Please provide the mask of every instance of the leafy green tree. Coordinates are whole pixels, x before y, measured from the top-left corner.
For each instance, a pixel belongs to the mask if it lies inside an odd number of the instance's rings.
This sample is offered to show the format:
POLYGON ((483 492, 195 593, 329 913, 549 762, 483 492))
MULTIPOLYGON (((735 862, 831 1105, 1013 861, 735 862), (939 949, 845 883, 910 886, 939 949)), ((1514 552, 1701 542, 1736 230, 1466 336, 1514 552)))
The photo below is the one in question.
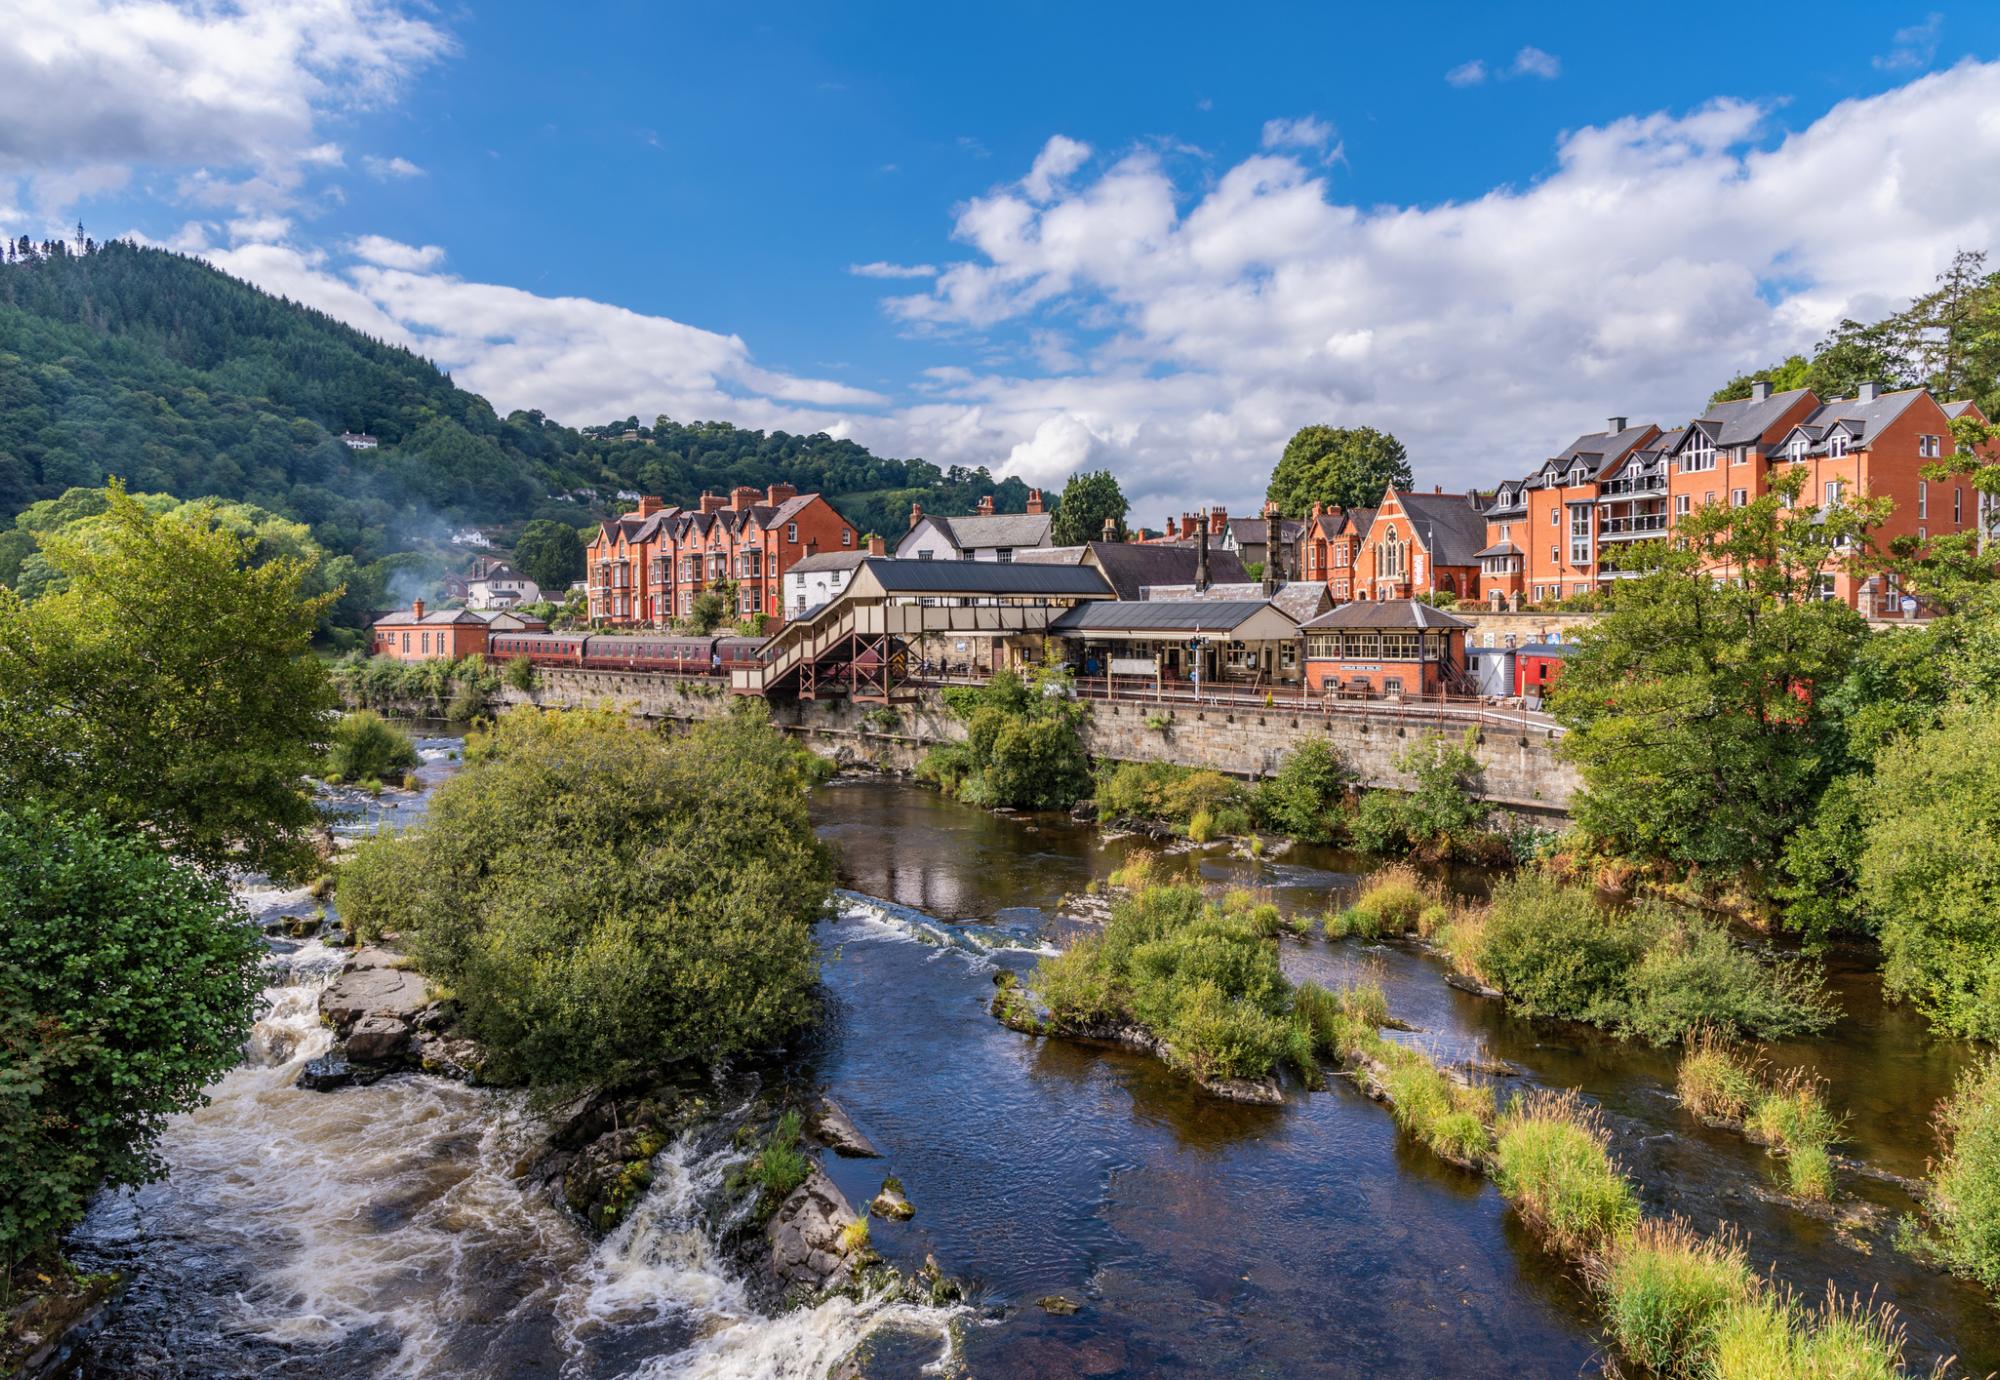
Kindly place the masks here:
POLYGON ((1815 598, 1822 579, 1852 553, 1863 551, 1883 505, 1862 501, 1822 510, 1797 503, 1801 475, 1774 478, 1774 492, 1742 508, 1706 507, 1685 517, 1673 545, 1658 552, 1653 573, 1623 582, 1616 607, 1585 632, 1551 698, 1552 710, 1569 731, 1562 749, 1581 769, 1584 785, 1573 810, 1578 823, 1604 847, 1623 856, 1759 874, 1806 819, 1826 782, 1842 765, 1836 722, 1824 696, 1844 677, 1866 632, 1862 620, 1842 603, 1815 598))
POLYGON ((1878 760, 1867 804, 1867 825, 1859 865, 1859 897, 1877 924, 1885 956, 1884 987, 1892 995, 1907 1000, 1943 1030, 1958 1037, 2000 1039, 2000 719, 1987 712, 1966 709, 1927 733, 1890 744, 1878 760))
POLYGON ((1077 730, 1088 709, 1076 700, 1066 672, 1045 670, 1030 685, 1010 670, 1001 670, 984 686, 946 692, 954 713, 966 723, 966 741, 933 748, 918 768, 919 777, 970 803, 988 807, 1066 810, 1093 791, 1089 763, 1077 730))
POLYGON ((1388 487, 1408 488, 1414 480, 1405 447, 1394 435, 1368 427, 1337 428, 1324 425, 1305 425, 1288 442, 1270 480, 1267 495, 1287 517, 1306 517, 1315 502, 1345 509, 1378 505, 1388 487))
POLYGON ((518 570, 551 595, 560 595, 577 579, 583 578, 585 565, 585 542, 576 527, 558 521, 539 520, 528 523, 515 543, 512 561, 518 570))
POLYGON ((10 803, 0 804, 0 1281, 78 1222, 99 1185, 134 1186, 165 1173, 156 1145, 167 1117, 204 1105, 204 1088, 239 1060, 260 985, 261 943, 221 881, 173 860, 147 839, 108 829, 99 820, 10 803))
POLYGON ((512 713, 468 749, 468 768, 437 791, 422 825, 367 841, 339 876, 341 913, 362 935, 397 929, 426 974, 455 991, 468 1030, 487 1045, 495 1076, 544 1086, 599 1082, 684 1062, 705 1066, 782 1042, 812 1017, 817 973, 811 929, 833 882, 832 858, 813 832, 805 797, 824 765, 771 728, 761 705, 749 704, 727 719, 700 725, 682 738, 658 734, 610 713, 512 713))
POLYGON ((1710 396, 1710 406, 1726 402, 1748 399, 1751 395, 1753 383, 1768 382, 1773 393, 1792 391, 1809 386, 1811 363, 1804 355, 1794 354, 1778 365, 1737 376, 1710 396))
MULTIPOLYGON (((326 775, 346 781, 391 780, 418 766, 421 760, 418 750, 408 735, 372 710, 362 709, 346 713, 332 731, 332 743, 324 763, 326 775)), ((519 664, 533 666, 523 658, 519 664)))
POLYGON ((1342 830, 1341 806, 1355 777, 1328 740, 1315 736, 1303 739, 1282 761, 1274 774, 1258 784, 1256 798, 1258 813, 1268 826, 1293 837, 1310 842, 1331 842, 1338 838, 1342 830))
POLYGON ((1125 518, 1129 505, 1115 476, 1109 469, 1075 473, 1068 479, 1051 525, 1051 544, 1062 546, 1076 545, 1103 539, 1105 521, 1113 521, 1116 541, 1126 537, 1125 518))
POLYGON ((683 629, 692 635, 705 636, 735 619, 738 601, 738 584, 733 580, 726 579, 717 582, 696 596, 691 604, 689 614, 680 621, 683 629))
POLYGON ((1413 776, 1417 785, 1404 802, 1405 823, 1413 842, 1447 851, 1469 839, 1479 828, 1488 812, 1476 795, 1484 771, 1472 747, 1476 733, 1469 729, 1461 741, 1454 741, 1440 734, 1429 735, 1407 746, 1396 758, 1397 769, 1413 776))
POLYGON ((303 783, 324 753, 335 700, 326 672, 307 652, 315 624, 331 596, 304 594, 313 569, 305 558, 282 556, 257 564, 255 538, 220 527, 206 511, 157 516, 114 486, 101 524, 46 535, 42 552, 65 586, 30 603, 0 589, 0 799, 44 799, 95 811, 112 827, 142 830, 187 861, 207 867, 235 861, 279 876, 299 873, 312 862, 310 835, 318 817, 303 783))

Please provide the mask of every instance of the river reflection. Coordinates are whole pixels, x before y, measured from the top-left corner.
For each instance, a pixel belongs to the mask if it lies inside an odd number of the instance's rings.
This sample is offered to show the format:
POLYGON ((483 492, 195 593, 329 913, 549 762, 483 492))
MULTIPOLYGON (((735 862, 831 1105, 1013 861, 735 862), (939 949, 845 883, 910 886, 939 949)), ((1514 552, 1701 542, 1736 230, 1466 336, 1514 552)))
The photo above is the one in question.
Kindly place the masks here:
MULTIPOLYGON (((827 928, 828 983, 844 1016, 819 1072, 883 1148, 920 1209, 914 1223, 876 1230, 891 1258, 936 1255, 984 1281, 1005 1316, 967 1341, 971 1371, 984 1375, 1564 1375, 1601 1365, 1596 1317, 1573 1280, 1528 1240, 1491 1187, 1402 1142, 1384 1111, 1342 1085, 1271 1110, 1221 1104, 1142 1055, 1013 1035, 986 1015, 995 965, 1027 971, 1034 956, 991 946, 989 928, 1062 934, 1061 906, 1151 841, 1108 838, 1058 817, 990 815, 900 784, 844 781, 821 792, 814 807, 823 835, 841 846, 844 886, 965 925, 939 926, 956 944, 910 942, 907 927, 854 918, 827 928), (1045 1315, 1033 1301, 1057 1292, 1084 1305, 1072 1318, 1045 1315)), ((1412 1039, 1445 1060, 1503 1061, 1515 1070, 1498 1087, 1577 1086, 1604 1107, 1617 1154, 1640 1182, 1647 1210, 1745 1233, 1753 1261, 1812 1299, 1828 1284, 1895 1302, 1909 1327, 1913 1364, 1956 1354, 1973 1375, 2000 1368, 2000 1328, 1985 1294, 1919 1266, 1893 1248, 1894 1220, 1913 1206, 1900 1188, 1845 1173, 1840 1193, 1880 1209, 1872 1222, 1837 1229, 1777 1196, 1768 1157, 1736 1135, 1700 1127, 1673 1100, 1674 1057, 1577 1027, 1526 1022, 1444 983, 1438 962, 1406 946, 1285 941, 1289 975, 1334 984, 1363 973, 1380 978, 1412 1039)), ((1775 1064, 1812 1063, 1829 1078, 1834 1104, 1852 1111, 1850 1151, 1896 1174, 1922 1171, 1930 1110, 1967 1058, 1964 1048, 1930 1039, 1914 1016, 1880 1003, 1878 982, 1850 959, 1832 978, 1847 1015, 1832 1038, 1773 1049, 1775 1064)), ((1167 859, 1210 882, 1259 888, 1288 912, 1320 913, 1351 890, 1370 862, 1331 850, 1296 849, 1267 862, 1215 847, 1167 859)), ((850 1193, 872 1194, 884 1166, 844 1161, 836 1169, 850 1193)), ((1455 889, 1483 890, 1483 877, 1457 875, 1455 889)))

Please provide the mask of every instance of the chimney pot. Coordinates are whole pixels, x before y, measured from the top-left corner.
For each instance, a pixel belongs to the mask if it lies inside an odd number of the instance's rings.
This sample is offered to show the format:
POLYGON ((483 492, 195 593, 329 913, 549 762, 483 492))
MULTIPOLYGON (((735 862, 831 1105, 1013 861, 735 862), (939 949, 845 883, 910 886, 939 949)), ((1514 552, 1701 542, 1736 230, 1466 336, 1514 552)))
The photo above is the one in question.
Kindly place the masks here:
POLYGON ((920 503, 912 502, 909 518, 909 526, 912 530, 919 524, 923 517, 923 512, 920 503))
POLYGON ((767 501, 773 507, 798 495, 796 487, 786 483, 773 483, 767 489, 767 501))
POLYGON ((1761 379, 1752 381, 1750 395, 1750 401, 1764 401, 1771 396, 1772 386, 1769 380, 1761 379))
POLYGON ((1441 483, 1437 484, 1434 484, 1434 495, 1442 495, 1443 491, 1441 483))
POLYGON ((994 503, 992 495, 988 494, 981 497, 976 506, 975 511, 977 515, 990 516, 994 514, 994 503))
POLYGON ((1026 513, 1030 515, 1041 515, 1044 511, 1044 504, 1042 492, 1039 488, 1030 489, 1025 507, 1026 513))
POLYGON ((707 515, 714 514, 727 505, 723 497, 705 491, 699 498, 699 509, 702 514, 707 515))
POLYGON ((1117 539, 1116 534, 1117 522, 1115 518, 1108 517, 1104 519, 1102 530, 1102 540, 1106 542, 1113 542, 1117 539))
POLYGON ((868 539, 867 549, 870 555, 879 557, 886 556, 886 543, 883 537, 872 533, 868 539))
POLYGON ((761 496, 759 490, 753 487, 741 486, 732 489, 728 506, 735 511, 741 511, 755 504, 761 496))

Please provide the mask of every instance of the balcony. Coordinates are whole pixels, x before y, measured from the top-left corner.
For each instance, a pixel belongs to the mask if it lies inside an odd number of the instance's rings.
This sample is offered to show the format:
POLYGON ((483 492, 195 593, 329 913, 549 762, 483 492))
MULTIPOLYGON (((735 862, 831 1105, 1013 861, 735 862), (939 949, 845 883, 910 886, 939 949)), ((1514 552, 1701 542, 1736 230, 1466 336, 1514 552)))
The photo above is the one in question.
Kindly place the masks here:
POLYGON ((1655 539, 1666 535, 1669 519, 1665 513, 1622 517, 1605 517, 1600 519, 1598 536, 1603 541, 1655 539))
POLYGON ((1663 496, 1667 493, 1668 482, 1666 476, 1662 475, 1638 478, 1624 477, 1611 480, 1601 486, 1598 497, 1599 502, 1629 497, 1663 496))

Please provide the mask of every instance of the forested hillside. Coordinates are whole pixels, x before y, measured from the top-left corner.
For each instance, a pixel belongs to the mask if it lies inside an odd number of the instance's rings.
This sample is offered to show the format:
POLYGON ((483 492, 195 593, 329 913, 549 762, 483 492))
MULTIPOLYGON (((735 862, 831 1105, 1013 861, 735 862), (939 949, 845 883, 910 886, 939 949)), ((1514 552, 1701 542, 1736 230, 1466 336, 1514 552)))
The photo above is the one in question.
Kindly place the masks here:
POLYGON ((576 430, 529 410, 504 416, 415 353, 377 341, 317 311, 266 294, 193 258, 127 244, 28 244, 9 244, 0 267, 0 520, 32 503, 117 476, 135 491, 238 500, 308 523, 320 547, 361 560, 440 541, 450 526, 470 521, 509 530, 537 516, 584 525, 615 506, 618 490, 641 490, 688 504, 703 490, 782 481, 825 492, 860 528, 899 532, 912 499, 937 512, 965 512, 989 492, 1002 510, 1019 510, 1027 493, 1017 479, 998 484, 983 470, 942 470, 924 461, 880 459, 853 441, 736 429, 726 423, 627 422, 576 430), (380 448, 353 451, 336 439, 343 430, 373 434, 380 448))

